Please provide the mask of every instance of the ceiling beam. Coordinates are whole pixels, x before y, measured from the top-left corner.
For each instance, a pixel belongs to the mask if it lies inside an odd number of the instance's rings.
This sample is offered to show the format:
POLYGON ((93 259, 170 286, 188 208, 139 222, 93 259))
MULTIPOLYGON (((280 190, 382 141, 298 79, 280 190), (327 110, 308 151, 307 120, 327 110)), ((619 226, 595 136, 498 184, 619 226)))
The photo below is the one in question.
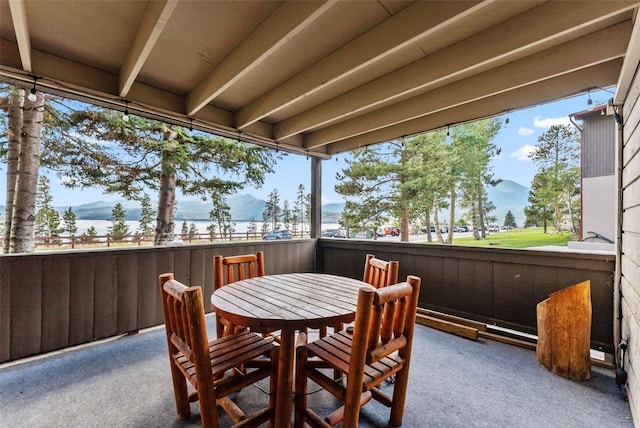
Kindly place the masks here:
POLYGON ((290 118, 274 125, 274 139, 280 139, 324 125, 364 111, 408 97, 413 93, 425 92, 463 78, 521 58, 549 47, 587 33, 590 26, 607 25, 612 16, 628 11, 632 6, 627 2, 588 2, 581 5, 579 18, 567 19, 576 7, 570 2, 549 2, 519 15, 477 35, 434 53, 425 58, 290 118), (531 25, 533 21, 540 25, 531 25))
POLYGON ((273 53, 310 25, 330 8, 336 4, 338 0, 332 0, 324 2, 284 2, 250 35, 235 49, 231 52, 219 66, 205 78, 186 96, 186 110, 188 115, 194 114, 255 68, 273 53))
POLYGON ((119 80, 119 94, 122 98, 127 96, 132 85, 165 27, 179 0, 149 1, 143 17, 139 25, 137 32, 121 68, 119 80))
POLYGON ((29 73, 32 73, 32 66, 31 45, 30 36, 26 13, 24 0, 9 0, 9 4, 15 33, 23 70, 29 73))
POLYGON ((624 56, 632 27, 631 21, 622 23, 557 46, 533 55, 434 90, 320 130, 305 135, 303 144, 307 148, 313 148, 424 116, 487 97, 569 73, 624 56))
POLYGON ((617 59, 609 62, 527 86, 467 104, 460 105, 454 108, 441 111, 437 113, 340 141, 326 146, 326 152, 331 155, 374 144, 378 144, 404 136, 416 135, 445 127, 507 112, 526 108, 553 100, 569 97, 582 92, 588 87, 607 87, 615 84, 623 59, 617 59))
POLYGON ((238 111, 235 125, 240 129, 298 101, 328 87, 377 62, 383 61, 391 55, 417 41, 437 32, 476 11, 493 3, 492 1, 479 2, 475 1, 437 2, 415 2, 319 61, 311 67, 293 77, 238 111))

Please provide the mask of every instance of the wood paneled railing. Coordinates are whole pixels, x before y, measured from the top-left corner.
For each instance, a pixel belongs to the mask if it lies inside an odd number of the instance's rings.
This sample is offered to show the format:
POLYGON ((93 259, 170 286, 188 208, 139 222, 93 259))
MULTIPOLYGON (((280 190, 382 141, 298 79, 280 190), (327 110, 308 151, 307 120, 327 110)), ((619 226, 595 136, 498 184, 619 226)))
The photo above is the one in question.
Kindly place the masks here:
POLYGON ((612 292, 613 256, 520 250, 491 249, 328 238, 270 242, 258 241, 189 245, 177 247, 149 247, 45 252, 23 255, 0 255, 0 362, 5 362, 135 331, 163 323, 156 276, 172 271, 181 282, 203 286, 206 297, 213 292, 212 258, 216 254, 228 255, 264 251, 267 274, 291 272, 321 272, 362 278, 366 253, 372 253, 383 259, 400 261, 400 279, 414 273, 424 281, 419 301, 421 307, 536 334, 535 306, 552 292, 590 278, 593 309, 592 347, 612 354, 613 299, 612 292))

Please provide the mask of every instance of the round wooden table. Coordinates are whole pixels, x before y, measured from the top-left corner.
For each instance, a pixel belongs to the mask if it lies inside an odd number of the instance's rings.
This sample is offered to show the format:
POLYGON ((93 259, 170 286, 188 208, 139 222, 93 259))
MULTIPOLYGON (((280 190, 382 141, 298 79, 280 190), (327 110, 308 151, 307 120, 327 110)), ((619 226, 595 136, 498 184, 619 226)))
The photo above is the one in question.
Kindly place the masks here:
POLYGON ((291 420, 296 331, 306 329, 352 322, 355 317, 358 292, 361 287, 371 287, 366 283, 359 280, 333 275, 310 273, 270 275, 239 281, 226 285, 215 291, 211 298, 212 308, 221 316, 237 325, 247 326, 257 331, 268 328, 281 330, 278 385, 277 389, 275 427, 291 427, 291 420))

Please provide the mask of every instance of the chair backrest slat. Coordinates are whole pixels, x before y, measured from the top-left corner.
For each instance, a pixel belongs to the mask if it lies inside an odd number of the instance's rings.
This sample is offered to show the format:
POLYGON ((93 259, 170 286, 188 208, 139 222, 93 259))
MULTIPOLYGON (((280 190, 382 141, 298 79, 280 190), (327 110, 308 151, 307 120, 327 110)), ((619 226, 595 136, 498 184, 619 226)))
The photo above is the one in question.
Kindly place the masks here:
POLYGON ((215 273, 214 290, 222 286, 236 281, 265 275, 264 258, 264 252, 260 251, 255 254, 251 254, 231 256, 224 257, 220 255, 214 256, 214 269, 215 273))
MULTIPOLYGON (((226 285, 237 281, 260 276, 265 276, 264 252, 260 251, 254 254, 249 254, 229 256, 215 255, 213 260, 214 276, 214 291, 226 285)), ((232 334, 237 326, 232 325, 229 321, 223 320, 220 316, 216 314, 216 330, 218 338, 222 337, 227 334, 232 334)))
POLYGON ((374 290, 363 288, 359 293, 353 344, 354 348, 363 347, 362 351, 352 351, 352 364, 358 366, 358 359, 370 364, 383 358, 396 351, 403 352, 405 347, 411 347, 420 287, 420 278, 413 276, 408 276, 406 282, 401 283, 374 290))
POLYGON ((194 364, 197 372, 199 365, 207 374, 210 370, 208 351, 208 337, 206 329, 206 322, 204 316, 204 307, 201 287, 195 286, 187 287, 175 280, 173 274, 160 275, 163 309, 165 315, 167 336, 171 354, 180 352, 194 364))
POLYGON ((399 261, 387 261, 376 258, 373 254, 367 254, 365 262, 363 281, 377 288, 381 288, 398 282, 399 266, 399 261))

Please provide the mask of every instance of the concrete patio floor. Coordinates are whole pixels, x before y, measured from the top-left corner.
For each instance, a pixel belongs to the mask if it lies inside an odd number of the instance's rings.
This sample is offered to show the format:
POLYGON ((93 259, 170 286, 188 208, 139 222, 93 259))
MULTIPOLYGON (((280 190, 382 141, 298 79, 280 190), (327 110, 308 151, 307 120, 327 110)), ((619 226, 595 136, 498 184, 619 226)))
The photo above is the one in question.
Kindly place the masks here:
MULTIPOLYGON (((613 371, 594 366, 590 381, 571 381, 555 375, 538 365, 533 351, 485 339, 472 341, 416 324, 411 374, 403 427, 581 427, 634 427, 624 390, 616 388, 613 371)), ((176 416, 163 328, 154 328, 135 335, 125 336, 41 357, 0 366, 0 424, 5 427, 179 427, 200 426, 198 403, 192 404, 192 415, 189 421, 178 420, 176 416)), ((361 427, 387 427, 389 410, 373 400, 362 409, 360 420, 361 427)), ((236 395, 236 401, 249 410, 265 405, 267 398, 259 388, 251 387, 236 395)), ((321 391, 310 395, 310 403, 329 409, 334 401, 321 391)), ((221 426, 230 426, 230 420, 225 415, 221 417, 221 426)), ((213 317, 208 315, 209 331, 214 332, 213 317)))

